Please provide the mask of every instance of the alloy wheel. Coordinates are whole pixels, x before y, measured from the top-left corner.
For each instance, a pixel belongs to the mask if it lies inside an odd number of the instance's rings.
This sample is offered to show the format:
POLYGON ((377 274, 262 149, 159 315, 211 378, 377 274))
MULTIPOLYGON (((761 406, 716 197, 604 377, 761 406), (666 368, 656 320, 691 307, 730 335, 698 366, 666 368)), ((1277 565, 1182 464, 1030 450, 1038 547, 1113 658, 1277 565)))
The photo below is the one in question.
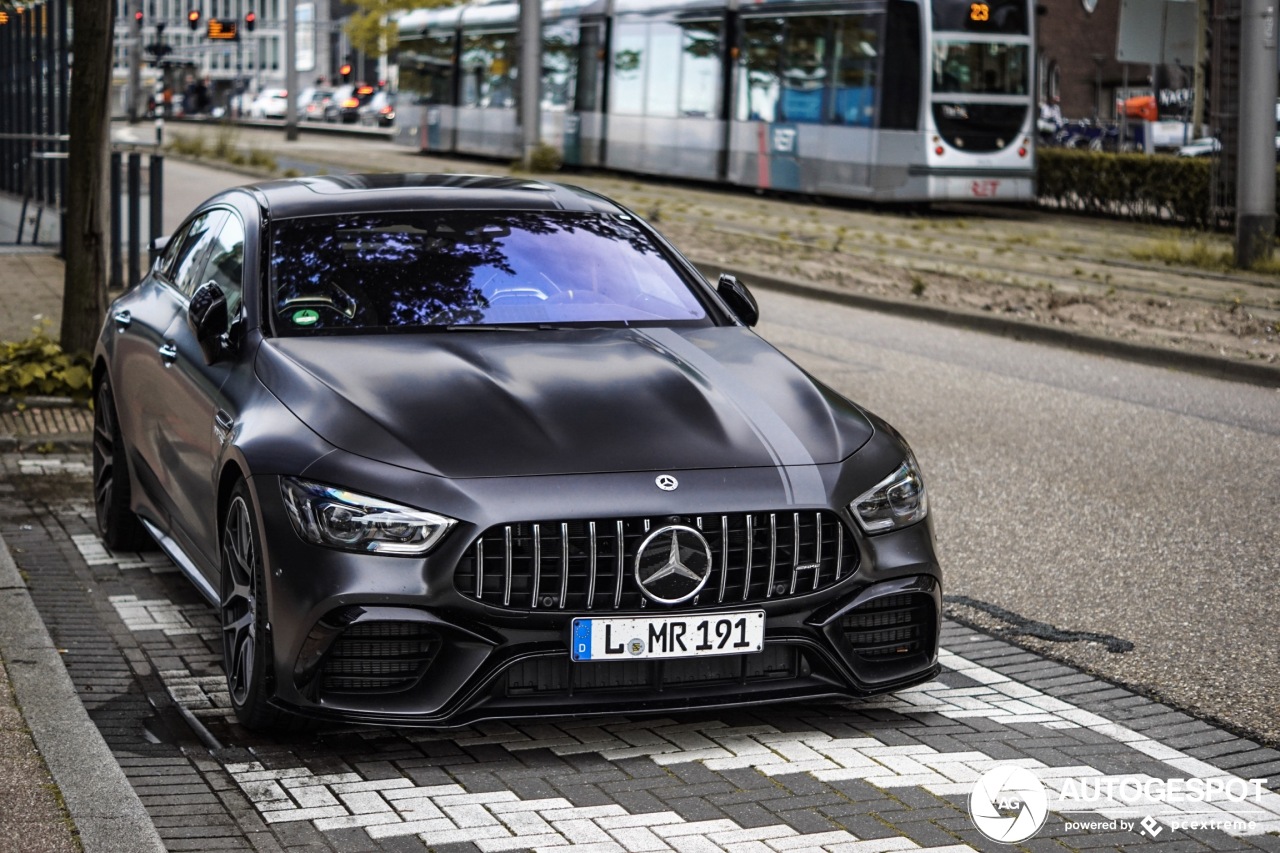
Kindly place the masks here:
POLYGON ((222 576, 221 604, 224 657, 230 694, 235 706, 245 705, 255 684, 258 649, 258 614, 260 558, 255 542, 248 507, 242 496, 235 495, 226 515, 221 552, 222 576))

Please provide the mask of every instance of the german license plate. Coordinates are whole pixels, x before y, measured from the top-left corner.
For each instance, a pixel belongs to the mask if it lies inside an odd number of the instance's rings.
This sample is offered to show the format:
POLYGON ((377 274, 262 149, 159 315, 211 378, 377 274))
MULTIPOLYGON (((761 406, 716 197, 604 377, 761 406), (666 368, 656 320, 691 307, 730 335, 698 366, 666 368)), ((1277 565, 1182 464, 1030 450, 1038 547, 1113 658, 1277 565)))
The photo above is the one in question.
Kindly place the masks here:
POLYGON ((572 627, 572 660, 579 661, 676 658, 761 652, 763 647, 765 614, 762 610, 701 615, 624 618, 575 618, 572 627))

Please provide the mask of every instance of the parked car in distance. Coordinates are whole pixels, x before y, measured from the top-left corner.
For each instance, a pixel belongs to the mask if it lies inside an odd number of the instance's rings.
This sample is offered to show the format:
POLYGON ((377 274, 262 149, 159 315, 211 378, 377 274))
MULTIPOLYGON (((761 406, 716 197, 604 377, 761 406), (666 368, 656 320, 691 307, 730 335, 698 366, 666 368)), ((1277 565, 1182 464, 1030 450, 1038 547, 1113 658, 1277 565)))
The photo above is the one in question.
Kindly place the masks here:
MULTIPOLYGON (((1209 156, 1220 152, 1221 144, 1219 140, 1213 137, 1201 137, 1186 145, 1180 147, 1176 153, 1181 157, 1196 157, 1209 156)), ((1280 156, 1280 134, 1276 134, 1274 143, 1277 156, 1280 156)))
POLYGON ((324 113, 324 120, 329 122, 346 123, 356 123, 359 119, 359 109, 373 97, 376 91, 374 86, 366 84, 348 84, 339 87, 335 90, 330 103, 325 106, 324 113))
POLYGON ((334 89, 322 87, 310 87, 301 94, 297 104, 299 118, 306 121, 323 121, 326 107, 331 103, 334 95, 334 89))
POLYGON ((358 108, 358 122, 363 126, 392 127, 395 119, 395 94, 384 90, 379 90, 365 103, 358 108))
POLYGON ((746 286, 726 274, 713 286, 645 221, 602 196, 578 188, 510 177, 381 174, 314 177, 229 189, 200 205, 166 243, 147 276, 111 305, 94 354, 94 497, 98 529, 108 548, 130 552, 155 539, 217 611, 230 704, 244 726, 266 729, 289 722, 291 713, 360 723, 450 725, 491 718, 647 713, 877 695, 927 681, 937 675, 942 582, 925 486, 913 452, 893 427, 812 377, 753 331, 760 309, 746 286))
POLYGON ((283 119, 287 112, 287 90, 282 88, 268 88, 261 91, 251 103, 249 109, 250 118, 269 119, 283 119))

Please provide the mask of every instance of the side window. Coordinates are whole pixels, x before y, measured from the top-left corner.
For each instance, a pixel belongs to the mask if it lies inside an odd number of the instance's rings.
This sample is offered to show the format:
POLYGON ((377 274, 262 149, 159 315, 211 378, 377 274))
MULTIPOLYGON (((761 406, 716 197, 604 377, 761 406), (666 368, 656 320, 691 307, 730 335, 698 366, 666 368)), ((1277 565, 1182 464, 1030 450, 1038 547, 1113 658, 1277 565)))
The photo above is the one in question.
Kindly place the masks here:
POLYGON ((742 24, 743 49, 740 53, 737 116, 739 121, 776 121, 780 89, 779 67, 783 40, 783 18, 744 18, 742 24))
POLYGON ((156 270, 166 279, 172 282, 174 272, 180 252, 190 231, 190 227, 180 229, 172 235, 162 255, 156 270))
POLYGON ((210 281, 217 283, 226 295, 229 317, 233 318, 237 315, 242 301, 243 289, 242 271, 244 256, 245 229, 238 216, 228 213, 222 226, 215 236, 210 239, 206 261, 196 284, 197 288, 210 281))
POLYGON ((228 214, 224 209, 209 211, 193 220, 183 240, 170 273, 170 277, 175 286, 188 299, 202 281, 199 277, 208 258, 208 250, 214 236, 228 214))

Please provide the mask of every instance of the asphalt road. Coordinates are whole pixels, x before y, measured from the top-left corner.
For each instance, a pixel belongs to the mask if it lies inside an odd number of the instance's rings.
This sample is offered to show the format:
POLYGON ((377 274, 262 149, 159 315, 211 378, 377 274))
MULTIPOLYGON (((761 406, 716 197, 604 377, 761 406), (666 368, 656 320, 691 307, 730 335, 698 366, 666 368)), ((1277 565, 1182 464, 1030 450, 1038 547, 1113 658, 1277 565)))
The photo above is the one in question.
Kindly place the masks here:
POLYGON ((1008 630, 1022 643, 1195 711, 1280 741, 1280 632, 1276 631, 1280 579, 1280 391, 1219 381, 762 292, 762 334, 827 383, 893 422, 913 445, 925 470, 953 612, 990 628, 1008 630), (1029 625, 1015 617, 995 618, 985 603, 1047 625, 1029 625), (1063 631, 1105 635, 1089 641, 1063 631), (977 601, 963 606, 955 596, 977 601))

